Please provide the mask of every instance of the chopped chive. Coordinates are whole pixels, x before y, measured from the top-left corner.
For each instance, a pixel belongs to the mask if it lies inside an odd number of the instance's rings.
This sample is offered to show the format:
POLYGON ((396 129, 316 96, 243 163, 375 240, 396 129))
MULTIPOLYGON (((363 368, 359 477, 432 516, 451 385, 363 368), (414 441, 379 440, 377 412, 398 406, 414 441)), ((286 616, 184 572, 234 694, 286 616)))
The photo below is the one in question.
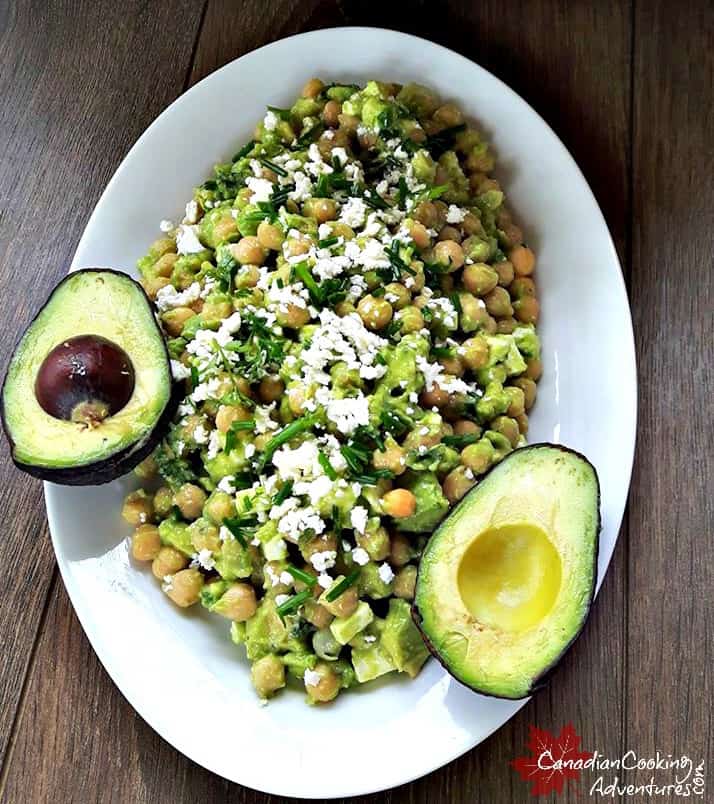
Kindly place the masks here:
POLYGON ((337 479, 338 475, 331 463, 327 455, 323 451, 319 451, 318 456, 318 461, 323 469, 328 478, 332 481, 335 481, 337 479))
POLYGON ((300 135, 297 140, 297 145, 301 147, 307 145, 312 141, 313 137, 318 131, 322 129, 323 125, 322 123, 318 122, 300 135))
POLYGON ((400 208, 404 206, 408 192, 408 188, 404 176, 400 176, 398 182, 398 190, 397 203, 400 208))
POLYGON ((243 146, 232 158, 232 162, 235 162, 248 155, 255 145, 255 140, 251 140, 243 146))
POLYGON ((450 299, 457 313, 460 315, 462 314, 462 308, 460 298, 458 293, 451 293, 450 299))
POLYGON ((260 157, 258 160, 261 164, 271 170, 279 176, 285 177, 288 175, 287 171, 272 161, 264 157, 260 157))
POLYGON ((191 384, 192 390, 195 390, 199 383, 199 375, 198 370, 196 366, 190 366, 190 374, 191 384))
POLYGON ((243 548, 247 548, 247 542, 243 531, 242 520, 239 518, 225 518, 223 521, 223 525, 227 528, 241 545, 243 548))
POLYGON ((273 505, 277 506, 284 502, 291 494, 293 489, 293 479, 288 479, 279 490, 276 494, 273 499, 273 505))
POLYGON ((374 472, 370 473, 356 475, 353 479, 362 485, 370 485, 372 486, 377 485, 378 481, 382 479, 391 479, 395 477, 394 472, 385 469, 383 470, 375 470, 374 472))
POLYGON ((255 419, 250 419, 245 421, 236 421, 232 422, 226 434, 226 438, 224 452, 228 455, 237 445, 238 441, 237 436, 238 432, 254 430, 255 424, 255 419))
POLYGON ((306 287, 314 304, 322 304, 322 293, 320 287, 312 275, 307 262, 301 262, 293 266, 294 273, 306 287))
POLYGON ((277 449, 297 435, 312 428, 318 419, 313 415, 308 415, 295 420, 282 429, 274 436, 269 440, 261 457, 258 467, 260 471, 272 458, 277 449))
POLYGON ((267 106, 267 109, 275 114, 282 120, 289 121, 291 118, 291 111, 292 110, 273 106, 267 106))
POLYGON ((432 353, 435 357, 440 358, 442 357, 447 358, 452 356, 452 351, 451 347, 447 347, 433 346, 431 350, 432 353))
POLYGON ((288 564, 286 568, 289 573, 297 580, 308 585, 310 587, 314 587, 318 579, 313 575, 290 564, 288 564))
POLYGON ((312 591, 310 589, 306 589, 293 596, 277 607, 277 613, 281 618, 288 614, 296 612, 302 604, 308 600, 312 595, 312 591))
POLYGON ((333 529, 335 533, 339 534, 343 528, 343 520, 342 513, 337 505, 333 505, 331 514, 333 525, 333 529))
POLYGON ((327 592, 326 597, 327 602, 334 602, 339 597, 356 582, 360 574, 360 570, 358 569, 352 572, 340 581, 331 589, 327 592))
POLYGON ((338 243, 340 237, 336 236, 331 236, 318 241, 318 248, 328 248, 338 243))

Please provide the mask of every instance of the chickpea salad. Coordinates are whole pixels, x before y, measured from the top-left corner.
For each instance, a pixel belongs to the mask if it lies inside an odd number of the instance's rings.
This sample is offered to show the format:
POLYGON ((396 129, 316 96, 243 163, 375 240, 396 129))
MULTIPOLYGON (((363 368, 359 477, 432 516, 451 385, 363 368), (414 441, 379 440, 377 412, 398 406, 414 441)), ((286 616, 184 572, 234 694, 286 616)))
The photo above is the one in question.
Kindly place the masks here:
POLYGON ((158 449, 136 470, 146 487, 127 496, 122 514, 135 528, 130 549, 135 560, 148 562, 163 591, 179 608, 198 604, 230 621, 230 638, 246 650, 257 695, 266 700, 296 678, 311 703, 329 702, 342 691, 394 671, 415 677, 429 654, 410 615, 419 558, 429 534, 490 467, 524 443, 541 370, 533 252, 525 245, 492 172, 495 159, 479 131, 466 123, 459 108, 423 86, 370 81, 363 87, 311 80, 291 108, 269 108, 249 141, 193 193, 181 222, 160 221, 161 234, 138 264, 144 289, 155 303, 168 346, 174 378, 185 389, 176 416, 158 449))

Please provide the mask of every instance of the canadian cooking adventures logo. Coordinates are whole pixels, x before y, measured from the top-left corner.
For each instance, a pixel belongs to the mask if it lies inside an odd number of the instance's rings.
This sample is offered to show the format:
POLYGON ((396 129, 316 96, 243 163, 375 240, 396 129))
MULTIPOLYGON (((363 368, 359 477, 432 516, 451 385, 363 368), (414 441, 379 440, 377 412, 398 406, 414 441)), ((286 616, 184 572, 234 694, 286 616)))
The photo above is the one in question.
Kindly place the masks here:
POLYGON ((625 796, 674 797, 703 797, 705 788, 705 762, 696 762, 689 756, 657 753, 653 756, 639 756, 636 751, 628 750, 622 756, 611 758, 596 752, 581 751, 581 740, 572 723, 568 723, 557 737, 549 732, 531 725, 527 745, 528 755, 517 758, 510 763, 522 779, 530 784, 531 795, 539 796, 563 792, 567 782, 587 783, 590 796, 615 799, 625 796))

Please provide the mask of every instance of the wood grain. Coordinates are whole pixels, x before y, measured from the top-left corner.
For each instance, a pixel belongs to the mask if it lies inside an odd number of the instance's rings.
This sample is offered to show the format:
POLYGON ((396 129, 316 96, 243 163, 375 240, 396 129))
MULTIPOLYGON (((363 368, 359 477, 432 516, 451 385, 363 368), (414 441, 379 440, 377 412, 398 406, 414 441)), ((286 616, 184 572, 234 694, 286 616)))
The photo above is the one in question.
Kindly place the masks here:
POLYGON ((633 309, 640 375, 639 440, 630 504, 629 616, 627 645, 626 744, 643 755, 686 753, 697 761, 713 759, 712 728, 714 608, 714 506, 712 502, 712 398, 714 387, 711 365, 714 298, 712 259, 714 252, 714 166, 712 90, 714 83, 714 11, 708 2, 669 3, 661 1, 638 5, 635 26, 638 44, 634 73, 638 88, 634 108, 633 297, 638 300, 633 309))
MULTIPOLYGON (((154 15, 143 3, 107 4, 84 3, 63 4, 0 3, 0 297, 3 301, 3 325, 0 329, 0 352, 3 368, 19 335, 67 268, 91 209, 125 152, 154 116, 181 91, 186 72, 175 71, 176 60, 188 64, 199 18, 189 1, 154 15)), ((0 565, 5 569, 5 586, 0 615, 0 702, 0 760, 4 757, 27 667, 55 567, 47 534, 41 484, 13 470, 4 441, 0 461, 0 517, 12 530, 12 538, 0 538, 0 565)))
MULTIPOLYGON (((40 638, 16 738, 15 757, 36 756, 40 766, 15 760, 7 772, 5 800, 42 801, 58 790, 63 800, 132 801, 227 801, 268 802, 272 799, 225 782, 181 757, 143 723, 122 699, 98 663, 76 621, 60 581, 54 587, 45 628, 40 638)), ((505 15, 502 3, 484 2, 476 10, 468 3, 452 3, 435 27, 429 5, 422 3, 412 8, 408 30, 426 34, 494 70, 539 109, 562 136, 592 180, 623 256, 626 252, 627 168, 630 41, 628 8, 612 1, 604 12, 587 3, 558 8, 547 2, 517 5, 505 15), (587 68, 591 63, 608 63, 608 74, 587 68), (514 22, 525 13, 530 20, 528 27, 514 22), (584 106, 588 111, 586 129, 582 124, 584 106)), ((529 722, 557 730, 573 719, 588 744, 616 752, 621 745, 623 626, 613 625, 611 613, 623 609, 623 562, 620 548, 585 636, 564 663, 550 689, 539 694, 524 711, 483 745, 444 770, 371 801, 514 801, 526 796, 527 789, 510 770, 507 763, 524 749, 529 722)), ((190 72, 191 83, 237 56, 272 39, 302 30, 347 22, 407 28, 378 4, 304 2, 296 12, 288 2, 242 3, 239 10, 227 0, 209 0, 190 72)))

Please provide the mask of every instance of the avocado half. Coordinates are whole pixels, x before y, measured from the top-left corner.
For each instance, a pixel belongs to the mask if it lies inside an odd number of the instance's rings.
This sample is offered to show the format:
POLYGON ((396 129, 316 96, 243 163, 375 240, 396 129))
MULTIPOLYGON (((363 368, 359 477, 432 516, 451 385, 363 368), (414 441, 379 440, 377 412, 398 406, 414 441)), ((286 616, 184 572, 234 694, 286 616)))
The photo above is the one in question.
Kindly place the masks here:
POLYGON ((21 338, 12 357, 2 388, 2 421, 16 467, 36 477, 64 485, 94 485, 108 482, 132 469, 149 454, 165 432, 182 395, 173 389, 169 355, 151 304, 140 285, 125 273, 106 269, 85 269, 70 274, 61 281, 21 338))
POLYGON ((493 468, 440 525, 427 544, 420 563, 412 614, 430 649, 449 672, 461 682, 482 694, 511 699, 525 698, 538 688, 580 633, 589 613, 595 589, 600 524, 598 476, 593 466, 581 454, 558 445, 538 444, 518 449, 493 468))

